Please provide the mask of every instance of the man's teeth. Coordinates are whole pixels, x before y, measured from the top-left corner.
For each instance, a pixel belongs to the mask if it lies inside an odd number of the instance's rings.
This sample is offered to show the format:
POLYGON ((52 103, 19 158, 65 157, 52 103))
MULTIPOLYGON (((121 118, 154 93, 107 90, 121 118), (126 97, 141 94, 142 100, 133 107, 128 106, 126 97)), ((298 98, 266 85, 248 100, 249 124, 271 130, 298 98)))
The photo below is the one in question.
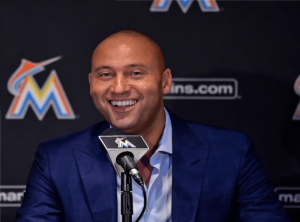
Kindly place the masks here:
POLYGON ((129 100, 125 101, 111 101, 111 104, 115 106, 131 106, 136 104, 138 102, 136 101, 129 100))

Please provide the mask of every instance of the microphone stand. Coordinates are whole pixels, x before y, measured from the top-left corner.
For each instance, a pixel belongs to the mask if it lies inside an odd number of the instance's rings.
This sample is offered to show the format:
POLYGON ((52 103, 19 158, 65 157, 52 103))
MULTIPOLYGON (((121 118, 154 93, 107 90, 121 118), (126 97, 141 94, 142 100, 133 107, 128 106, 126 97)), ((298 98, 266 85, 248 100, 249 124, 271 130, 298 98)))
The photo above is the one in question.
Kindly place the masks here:
POLYGON ((121 175, 121 208, 122 222, 132 222, 133 209, 133 205, 132 186, 132 180, 131 175, 127 172, 122 172, 121 175))

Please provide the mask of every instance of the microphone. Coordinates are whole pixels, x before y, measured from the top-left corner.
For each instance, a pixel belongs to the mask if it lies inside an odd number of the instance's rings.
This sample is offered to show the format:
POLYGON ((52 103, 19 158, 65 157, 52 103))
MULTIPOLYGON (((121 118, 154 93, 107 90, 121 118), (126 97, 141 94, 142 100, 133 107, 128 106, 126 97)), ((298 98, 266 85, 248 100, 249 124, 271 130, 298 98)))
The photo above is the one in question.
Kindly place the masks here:
POLYGON ((117 128, 111 128, 104 131, 99 137, 102 144, 106 151, 106 153, 118 176, 121 178, 121 172, 129 173, 136 182, 138 184, 142 186, 144 185, 143 179, 138 170, 136 163, 149 149, 148 145, 147 145, 142 136, 134 135, 127 135, 121 130, 117 128))
POLYGON ((121 180, 121 209, 122 221, 128 222, 132 222, 133 208, 132 185, 131 181, 131 176, 141 187, 143 192, 144 200, 144 205, 142 211, 136 221, 136 222, 140 221, 146 209, 147 203, 147 195, 144 187, 144 183, 143 179, 138 170, 136 163, 149 149, 148 145, 147 145, 142 136, 132 135, 126 135, 122 130, 115 128, 111 128, 104 131, 99 137, 102 144, 111 163, 115 169, 118 176, 121 180))

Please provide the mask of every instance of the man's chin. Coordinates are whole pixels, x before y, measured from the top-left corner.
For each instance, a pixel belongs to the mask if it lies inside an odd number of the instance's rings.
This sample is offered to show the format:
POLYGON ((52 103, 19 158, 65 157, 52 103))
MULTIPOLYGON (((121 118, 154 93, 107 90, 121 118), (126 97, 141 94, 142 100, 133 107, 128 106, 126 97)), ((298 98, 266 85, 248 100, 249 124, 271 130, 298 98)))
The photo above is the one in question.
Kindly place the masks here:
POLYGON ((123 130, 124 132, 129 131, 130 131, 134 128, 136 124, 135 121, 117 121, 114 123, 112 123, 112 125, 115 129, 116 128, 123 130))

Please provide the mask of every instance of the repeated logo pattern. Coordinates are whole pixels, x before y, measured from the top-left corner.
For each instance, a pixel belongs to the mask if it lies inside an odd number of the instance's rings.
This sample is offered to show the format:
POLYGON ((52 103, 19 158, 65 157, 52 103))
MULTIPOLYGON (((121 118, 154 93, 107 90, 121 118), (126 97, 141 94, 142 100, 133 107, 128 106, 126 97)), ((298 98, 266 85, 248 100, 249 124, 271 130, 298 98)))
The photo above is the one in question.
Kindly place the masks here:
MULTIPOLYGON (((168 11, 173 0, 154 0, 150 9, 150 11, 155 12, 164 12, 168 11)), ((216 0, 197 0, 199 4, 202 11, 205 12, 218 12, 219 10, 219 8, 216 2, 216 0)), ((178 3, 183 12, 186 13, 190 7, 194 0, 176 0, 178 3)))
POLYGON ((43 87, 40 89, 33 76, 38 73, 45 70, 45 66, 56 61, 62 57, 57 57, 38 63, 34 63, 29 61, 25 59, 22 59, 21 64, 17 70, 13 73, 8 82, 8 90, 11 94, 15 96, 6 115, 6 119, 23 119, 27 111, 29 106, 31 106, 40 121, 43 119, 50 106, 52 106, 58 119, 74 119, 75 117, 71 106, 68 100, 61 84, 55 70, 52 71, 45 82, 43 87))
MULTIPOLYGON (((294 87, 294 91, 295 89, 296 94, 300 96, 300 74, 299 76, 295 82, 294 87)), ((300 101, 299 103, 294 114, 293 119, 294 120, 300 120, 300 101)))

